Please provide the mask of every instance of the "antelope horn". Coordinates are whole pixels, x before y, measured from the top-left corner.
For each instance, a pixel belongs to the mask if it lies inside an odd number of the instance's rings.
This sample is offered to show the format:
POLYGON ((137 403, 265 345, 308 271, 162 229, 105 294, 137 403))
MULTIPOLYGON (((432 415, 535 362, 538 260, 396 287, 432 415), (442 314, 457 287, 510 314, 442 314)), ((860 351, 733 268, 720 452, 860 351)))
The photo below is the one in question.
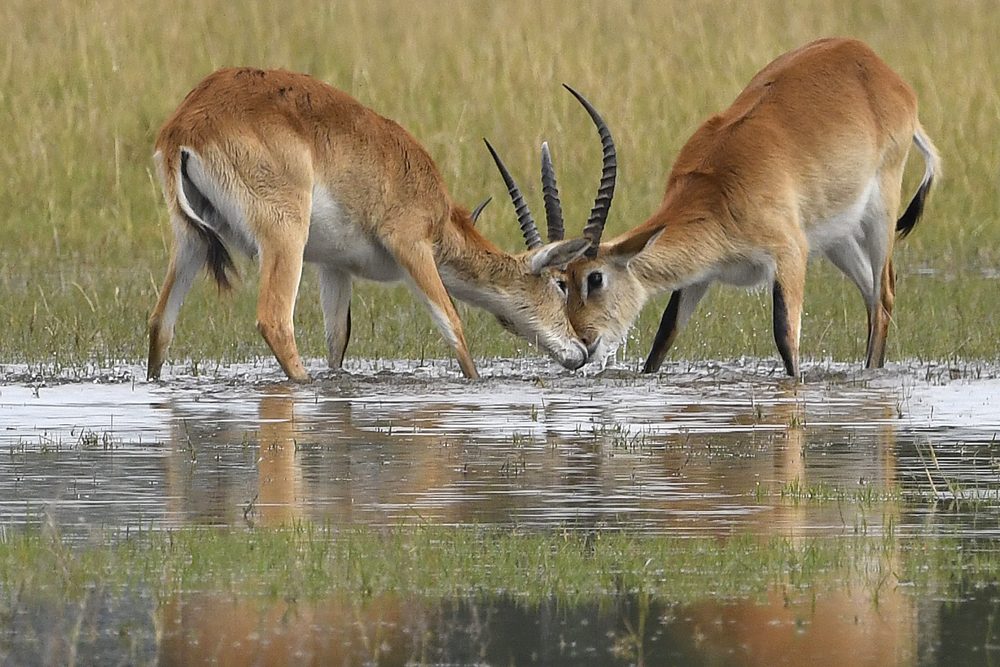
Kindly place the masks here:
POLYGON ((470 215, 472 224, 475 225, 480 215, 487 205, 492 201, 492 197, 490 196, 474 208, 470 215))
POLYGON ((563 216, 555 172, 547 142, 543 142, 542 150, 541 176, 547 224, 547 232, 549 242, 564 240, 564 233, 563 216))
POLYGON ((601 237, 610 209, 615 187, 617 166, 615 146, 608 127, 598 112, 583 96, 568 85, 562 84, 578 100, 587 111, 598 130, 602 144, 603 156, 602 176, 595 201, 583 233, 584 237, 591 241, 591 245, 585 254, 591 258, 596 257, 601 237))
POLYGON ((543 245, 539 232, 520 190, 502 161, 488 140, 483 139, 496 164, 506 185, 517 215, 519 225, 525 240, 528 249, 533 250, 543 245))

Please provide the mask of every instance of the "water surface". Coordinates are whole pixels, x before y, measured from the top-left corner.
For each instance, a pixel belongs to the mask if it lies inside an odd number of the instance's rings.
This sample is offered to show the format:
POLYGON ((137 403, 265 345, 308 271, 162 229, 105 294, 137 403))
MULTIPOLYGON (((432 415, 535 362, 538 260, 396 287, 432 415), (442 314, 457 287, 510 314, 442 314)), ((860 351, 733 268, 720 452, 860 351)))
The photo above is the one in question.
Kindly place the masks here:
MULTIPOLYGON (((451 363, 358 363, 307 386, 289 385, 268 364, 222 368, 198 376, 177 372, 158 383, 139 382, 140 368, 43 381, 24 366, 0 369, 0 520, 5 528, 52 524, 66 540, 93 539, 130 527, 227 526, 257 528, 311 520, 331 527, 425 525, 516 527, 520 530, 619 530, 680 536, 751 535, 847 539, 860 534, 909 541, 952 539, 973 547, 1000 535, 999 369, 912 363, 872 373, 834 364, 809 365, 804 383, 774 376, 773 364, 675 364, 653 377, 611 370, 597 376, 566 374, 541 361, 484 363, 483 381, 462 381, 451 363)), ((678 604, 631 595, 530 605, 499 592, 471 599, 373 598, 261 599, 228 592, 191 590, 161 600, 141 591, 93 591, 81 605, 4 596, 0 658, 22 663, 94 662, 266 664, 280 662, 339 664, 812 664, 990 664, 1000 658, 996 583, 965 579, 946 593, 916 592, 890 575, 874 584, 850 578, 805 591, 780 585, 764 598, 720 599, 709 590, 701 602, 678 604)))
POLYGON ((900 533, 997 536, 1000 525, 984 518, 981 504, 1000 505, 996 435, 1000 430, 1000 380, 937 366, 894 367, 877 374, 831 364, 809 368, 803 384, 771 376, 767 367, 675 366, 654 377, 611 371, 599 377, 562 374, 549 365, 498 361, 477 383, 458 379, 448 363, 359 365, 346 374, 329 374, 310 386, 292 386, 270 371, 238 366, 200 377, 176 375, 161 383, 92 379, 88 382, 17 383, 0 386, 0 449, 9 460, 0 470, 0 516, 6 524, 20 525, 48 515, 69 534, 85 533, 95 527, 278 524, 302 518, 335 524, 394 525, 411 523, 516 525, 527 528, 624 528, 674 534, 727 534, 735 531, 810 535, 853 529, 866 513, 898 512, 900 533), (792 503, 787 498, 814 492, 867 497, 877 503, 792 503), (946 512, 928 499, 956 496, 981 500, 973 521, 964 521, 961 505, 946 512))

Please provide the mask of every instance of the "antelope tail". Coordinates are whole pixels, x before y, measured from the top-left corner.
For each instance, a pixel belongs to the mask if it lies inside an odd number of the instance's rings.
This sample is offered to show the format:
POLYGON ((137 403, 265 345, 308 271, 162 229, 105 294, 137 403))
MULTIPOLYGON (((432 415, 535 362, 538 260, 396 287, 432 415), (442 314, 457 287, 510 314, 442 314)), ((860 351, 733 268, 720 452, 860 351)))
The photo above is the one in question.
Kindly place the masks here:
POLYGON ((913 229, 922 215, 926 199, 936 177, 940 176, 940 158, 936 149, 919 123, 913 137, 914 143, 923 156, 925 163, 925 169, 924 174, 916 193, 903 214, 897 221, 896 230, 901 238, 907 236, 913 229))
POLYGON ((231 273, 236 276, 237 272, 232 258, 218 232, 204 220, 218 214, 210 200, 198 189, 188 174, 188 163, 191 153, 182 147, 180 154, 180 165, 177 176, 178 182, 175 193, 177 200, 177 208, 181 215, 191 228, 207 246, 207 270, 221 290, 229 290, 232 286, 231 273))

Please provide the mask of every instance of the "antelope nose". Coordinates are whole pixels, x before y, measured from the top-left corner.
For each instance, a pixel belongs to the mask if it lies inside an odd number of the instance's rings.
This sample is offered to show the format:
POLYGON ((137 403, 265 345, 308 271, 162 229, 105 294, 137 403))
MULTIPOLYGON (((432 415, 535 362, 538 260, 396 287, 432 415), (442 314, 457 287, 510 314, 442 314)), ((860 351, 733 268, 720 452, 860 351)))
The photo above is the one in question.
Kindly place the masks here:
POLYGON ((578 339, 573 341, 573 349, 572 353, 562 358, 560 362, 564 367, 570 370, 577 370, 586 364, 589 359, 589 354, 585 346, 578 339))
POLYGON ((588 359, 592 357, 600 344, 601 340, 601 336, 593 337, 588 335, 584 335, 579 337, 587 351, 587 355, 588 359))

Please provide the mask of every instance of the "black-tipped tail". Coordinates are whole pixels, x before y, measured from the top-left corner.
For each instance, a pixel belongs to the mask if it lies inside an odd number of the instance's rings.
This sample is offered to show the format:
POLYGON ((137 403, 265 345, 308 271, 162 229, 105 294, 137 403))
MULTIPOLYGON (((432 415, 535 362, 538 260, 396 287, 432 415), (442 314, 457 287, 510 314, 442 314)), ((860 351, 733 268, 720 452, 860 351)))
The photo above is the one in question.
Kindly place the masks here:
POLYGON ((914 228, 922 215, 925 203, 936 176, 940 175, 940 157, 929 136, 924 132, 923 128, 918 125, 913 136, 913 141, 925 160, 925 172, 916 194, 901 217, 897 221, 896 230, 901 239, 906 237, 914 228))
POLYGON ((191 208, 201 219, 194 218, 182 206, 178 207, 181 215, 192 229, 207 246, 206 269, 221 290, 227 291, 232 288, 233 282, 230 278, 230 273, 238 279, 238 272, 228 250, 218 233, 203 221, 219 215, 212 203, 201 193, 190 179, 187 168, 188 152, 181 150, 181 180, 183 193, 179 193, 185 198, 191 208))
POLYGON ((896 230, 901 238, 905 238, 913 229, 922 216, 926 199, 933 183, 933 178, 929 178, 921 183, 916 194, 907 207, 904 213, 897 221, 896 226, 896 230))
POLYGON ((231 289, 233 285, 230 274, 238 279, 238 272, 230 254, 221 239, 214 231, 200 223, 181 211, 182 216, 208 247, 206 266, 206 270, 218 286, 220 290, 227 291, 231 289))

